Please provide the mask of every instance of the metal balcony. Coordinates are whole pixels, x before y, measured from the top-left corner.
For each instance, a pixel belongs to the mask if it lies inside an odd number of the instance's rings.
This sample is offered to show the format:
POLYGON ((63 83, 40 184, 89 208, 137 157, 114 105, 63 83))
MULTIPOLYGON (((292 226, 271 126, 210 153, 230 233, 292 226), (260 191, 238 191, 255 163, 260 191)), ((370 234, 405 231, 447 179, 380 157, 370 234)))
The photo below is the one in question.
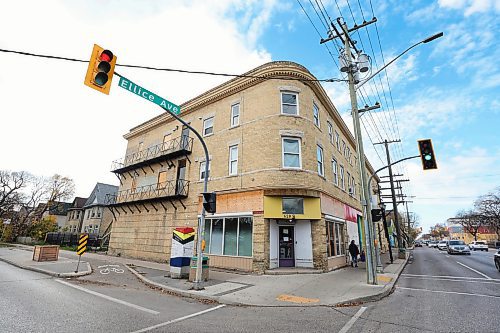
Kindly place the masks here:
POLYGON ((128 203, 136 203, 158 201, 165 199, 180 199, 188 197, 189 187, 189 181, 181 179, 178 179, 144 186, 131 189, 122 190, 115 194, 108 194, 106 197, 106 204, 112 206, 128 203))
POLYGON ((182 136, 171 140, 128 155, 123 158, 113 161, 111 169, 112 173, 120 174, 138 168, 155 163, 161 163, 162 161, 166 161, 176 157, 190 154, 192 150, 193 138, 182 136))

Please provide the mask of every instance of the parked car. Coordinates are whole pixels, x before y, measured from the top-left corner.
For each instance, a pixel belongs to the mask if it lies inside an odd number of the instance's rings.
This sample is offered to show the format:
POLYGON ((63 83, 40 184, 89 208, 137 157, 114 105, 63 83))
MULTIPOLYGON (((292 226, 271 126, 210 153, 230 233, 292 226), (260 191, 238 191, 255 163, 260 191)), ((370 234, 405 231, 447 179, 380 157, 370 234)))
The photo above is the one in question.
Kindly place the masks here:
POLYGON ((440 241, 437 245, 438 249, 441 250, 447 250, 448 241, 444 240, 440 241))
POLYGON ((422 247, 422 243, 418 241, 416 242, 415 243, 415 247, 422 247))
POLYGON ((500 272, 500 250, 498 250, 497 253, 494 254, 494 259, 495 265, 498 271, 500 272))
POLYGON ((470 255, 471 254, 470 249, 465 243, 464 241, 458 240, 450 240, 449 242, 448 240, 448 245, 447 250, 448 254, 466 254, 470 255))
POLYGON ((430 241, 428 245, 430 248, 436 248, 438 243, 437 241, 430 241))
POLYGON ((474 251, 479 250, 484 251, 488 251, 488 247, 485 241, 473 241, 473 242, 469 244, 470 249, 474 251))

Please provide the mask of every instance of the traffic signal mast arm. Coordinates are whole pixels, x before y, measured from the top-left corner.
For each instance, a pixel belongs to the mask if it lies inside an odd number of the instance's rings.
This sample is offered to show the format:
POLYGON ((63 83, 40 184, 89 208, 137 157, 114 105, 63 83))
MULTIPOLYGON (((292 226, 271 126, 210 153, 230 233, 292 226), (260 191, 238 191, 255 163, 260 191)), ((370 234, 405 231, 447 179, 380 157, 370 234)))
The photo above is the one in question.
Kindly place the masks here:
POLYGON ((415 158, 417 158, 421 157, 421 155, 417 155, 415 156, 407 157, 391 163, 392 164, 383 167, 375 171, 371 177, 369 178, 368 183, 369 184, 371 184, 371 182, 375 175, 379 172, 387 168, 389 168, 389 166, 392 166, 403 161, 415 158))

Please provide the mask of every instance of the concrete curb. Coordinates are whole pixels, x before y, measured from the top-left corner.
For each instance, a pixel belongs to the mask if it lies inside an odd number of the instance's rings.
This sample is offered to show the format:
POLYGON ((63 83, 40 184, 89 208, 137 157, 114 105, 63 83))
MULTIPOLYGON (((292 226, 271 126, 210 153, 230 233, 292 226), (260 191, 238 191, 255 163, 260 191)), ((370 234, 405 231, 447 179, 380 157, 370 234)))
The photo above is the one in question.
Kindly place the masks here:
POLYGON ((30 266, 22 265, 8 259, 0 257, 0 261, 2 261, 19 268, 36 272, 59 278, 65 278, 78 277, 88 275, 92 273, 92 269, 89 263, 87 262, 86 261, 87 266, 87 270, 85 271, 81 271, 77 273, 72 272, 70 273, 58 273, 30 266))
MULTIPOLYGON (((200 300, 207 301, 211 301, 215 302, 220 303, 220 297, 216 296, 198 294, 198 292, 194 291, 185 290, 167 286, 153 281, 143 276, 128 264, 125 264, 125 266, 131 272, 140 280, 145 284, 152 287, 158 288, 176 296, 180 296, 200 300)), ((245 305, 241 304, 230 302, 224 302, 224 304, 239 305, 245 305)))

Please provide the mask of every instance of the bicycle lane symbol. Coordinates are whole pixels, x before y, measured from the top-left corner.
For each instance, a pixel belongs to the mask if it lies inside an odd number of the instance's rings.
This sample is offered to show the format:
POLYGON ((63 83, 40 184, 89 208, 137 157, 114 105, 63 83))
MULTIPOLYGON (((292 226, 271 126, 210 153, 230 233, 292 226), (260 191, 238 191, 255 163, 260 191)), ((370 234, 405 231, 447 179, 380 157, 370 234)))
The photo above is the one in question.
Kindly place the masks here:
POLYGON ((98 266, 99 272, 104 275, 106 275, 112 272, 114 272, 120 274, 124 273, 124 270, 119 267, 121 266, 117 265, 100 265, 102 266, 98 266))

